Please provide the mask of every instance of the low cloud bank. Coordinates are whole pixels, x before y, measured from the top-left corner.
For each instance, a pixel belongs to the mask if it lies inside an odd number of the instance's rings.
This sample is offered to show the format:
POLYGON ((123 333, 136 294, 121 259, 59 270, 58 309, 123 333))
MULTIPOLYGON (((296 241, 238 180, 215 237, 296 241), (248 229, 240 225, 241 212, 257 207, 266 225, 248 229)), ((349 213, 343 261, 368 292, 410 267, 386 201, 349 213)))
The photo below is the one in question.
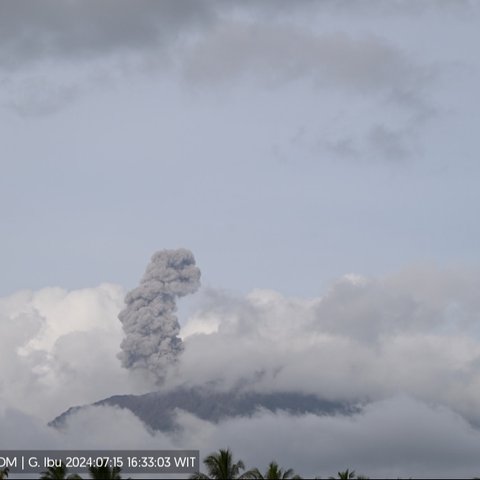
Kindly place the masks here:
POLYGON ((46 422, 70 406, 94 402, 99 398, 121 392, 130 393, 146 387, 141 385, 141 379, 130 375, 122 368, 116 356, 124 334, 117 316, 123 305, 124 290, 117 285, 103 284, 98 287, 72 291, 68 291, 58 288, 46 288, 35 292, 22 291, 0 299, 0 335, 2 342, 0 353, 0 408, 17 408, 46 422))
POLYGON ((290 415, 286 412, 259 411, 252 416, 228 419, 215 425, 178 410, 178 430, 170 434, 149 431, 131 412, 108 407, 92 407, 72 415, 61 432, 47 427, 45 423, 72 405, 88 404, 114 394, 139 393, 155 388, 139 373, 122 368, 117 357, 124 334, 117 316, 123 305, 124 291, 120 286, 108 285, 69 292, 52 287, 35 292, 23 291, 0 299, 0 332, 3 341, 0 353, 0 443, 3 448, 75 447, 80 448, 200 448, 202 457, 221 447, 230 446, 248 465, 263 468, 273 458, 303 475, 333 475, 340 469, 351 468, 371 476, 471 477, 476 475, 480 394, 480 340, 478 322, 480 315, 480 272, 473 270, 444 270, 419 266, 382 278, 367 278, 350 274, 336 281, 323 295, 313 299, 289 298, 273 291, 257 290, 242 299, 217 290, 203 290, 199 309, 184 322, 180 333, 185 347, 163 388, 173 388, 179 385, 209 385, 218 389, 238 388, 269 392, 286 391, 313 393, 330 400, 357 402, 364 406, 360 413, 349 416, 290 415))
POLYGON ((259 467, 262 471, 273 458, 283 466, 291 468, 308 479, 318 475, 324 478, 346 468, 377 478, 413 477, 418 478, 471 478, 478 474, 478 444, 480 440, 480 432, 448 408, 429 405, 405 396, 397 396, 369 404, 362 413, 350 417, 305 415, 292 416, 284 412, 275 413, 259 411, 254 416, 227 420, 218 424, 206 422, 182 411, 178 412, 177 420, 180 428, 175 434, 167 435, 160 432, 150 433, 136 417, 128 411, 109 407, 92 407, 71 416, 62 432, 46 428, 38 420, 17 411, 9 411, 0 416, 0 448, 79 448, 90 449, 95 448, 130 449, 136 448, 155 449, 199 448, 202 458, 221 447, 230 447, 236 458, 243 459, 247 467, 259 467))
POLYGON ((424 401, 446 405, 475 424, 480 423, 480 338, 479 334, 480 302, 477 293, 480 286, 480 275, 477 271, 445 270, 425 267, 408 269, 386 278, 369 279, 349 274, 338 281, 321 297, 310 299, 287 298, 274 291, 255 291, 245 298, 236 298, 217 292, 207 292, 205 307, 191 317, 183 329, 185 348, 179 371, 171 381, 197 383, 213 382, 221 389, 244 384, 262 391, 290 390, 317 394, 328 399, 365 402, 384 399, 396 394, 407 394, 424 401))

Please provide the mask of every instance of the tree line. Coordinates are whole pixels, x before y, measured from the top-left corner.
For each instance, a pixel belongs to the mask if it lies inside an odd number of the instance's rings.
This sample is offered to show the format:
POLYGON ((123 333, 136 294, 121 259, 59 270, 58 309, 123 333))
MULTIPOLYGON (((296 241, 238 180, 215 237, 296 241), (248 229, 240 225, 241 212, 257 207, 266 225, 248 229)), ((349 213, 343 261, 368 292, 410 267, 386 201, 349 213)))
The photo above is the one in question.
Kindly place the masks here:
MULTIPOLYGON (((256 468, 246 470, 243 460, 234 461, 231 449, 222 449, 209 455, 203 459, 203 463, 206 473, 199 471, 189 477, 195 480, 210 480, 225 479, 240 480, 244 479, 273 480, 301 480, 302 477, 295 473, 293 469, 289 468, 285 469, 280 467, 276 461, 272 461, 263 472, 256 468)), ((112 468, 107 466, 95 467, 89 467, 89 475, 92 480, 122 480, 121 472, 121 468, 117 467, 112 468)), ((70 474, 66 466, 62 465, 48 468, 41 475, 40 480, 82 480, 82 477, 77 474, 70 474)), ((346 469, 347 470, 337 472, 337 476, 331 476, 330 479, 368 479, 368 477, 356 474, 354 470, 346 469)), ((9 474, 9 469, 5 468, 0 471, 0 480, 6 480, 9 474)))

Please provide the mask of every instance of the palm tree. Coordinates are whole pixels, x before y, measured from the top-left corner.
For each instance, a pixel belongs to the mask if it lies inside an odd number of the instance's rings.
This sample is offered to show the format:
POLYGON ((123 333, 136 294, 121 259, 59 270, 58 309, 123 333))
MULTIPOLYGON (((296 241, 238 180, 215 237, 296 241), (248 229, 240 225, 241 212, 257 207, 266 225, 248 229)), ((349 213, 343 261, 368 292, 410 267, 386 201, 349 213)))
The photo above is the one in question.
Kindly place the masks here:
POLYGON ((9 472, 9 468, 2 468, 4 469, 0 470, 0 480, 5 480, 8 476, 9 472))
POLYGON ((347 469, 346 470, 342 472, 338 472, 338 477, 330 477, 328 478, 333 479, 337 478, 343 480, 355 479, 364 480, 368 479, 369 478, 361 475, 357 476, 355 476, 355 472, 354 470, 350 471, 351 470, 347 469))
POLYGON ((67 476, 67 472, 68 470, 63 461, 60 466, 48 467, 46 471, 42 472, 41 480, 79 480, 82 478, 76 474, 72 474, 67 476))
POLYGON ((190 477, 192 479, 242 479, 251 478, 252 471, 245 472, 241 475, 239 475, 241 471, 245 469, 244 463, 240 460, 235 463, 233 460, 232 452, 227 448, 226 450, 220 449, 218 453, 213 453, 206 457, 203 462, 207 469, 208 475, 198 472, 190 477))
POLYGON ((355 471, 353 470, 351 471, 350 472, 348 468, 343 472, 338 472, 338 478, 342 480, 347 480, 356 478, 355 477, 355 471))
POLYGON ((121 468, 117 467, 111 468, 107 466, 103 466, 95 467, 91 466, 93 467, 89 467, 89 472, 93 480, 121 480, 121 476, 120 474, 121 468))
POLYGON ((283 470, 274 460, 269 465, 266 472, 263 476, 260 471, 256 468, 251 471, 251 475, 247 478, 253 479, 268 480, 288 480, 286 479, 298 480, 302 477, 296 475, 292 469, 283 470))

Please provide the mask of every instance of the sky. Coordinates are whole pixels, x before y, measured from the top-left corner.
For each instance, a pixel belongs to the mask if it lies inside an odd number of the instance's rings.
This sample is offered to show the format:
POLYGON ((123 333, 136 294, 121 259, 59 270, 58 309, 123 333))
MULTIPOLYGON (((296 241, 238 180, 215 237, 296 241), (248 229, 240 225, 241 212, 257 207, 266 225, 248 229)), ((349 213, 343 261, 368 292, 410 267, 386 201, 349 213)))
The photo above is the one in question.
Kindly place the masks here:
POLYGON ((184 2, 102 1, 43 1, 35 7, 21 0, 1 6, 0 117, 2 144, 0 203, 3 228, 1 262, 5 271, 0 284, 1 294, 47 286, 82 288, 108 281, 134 287, 149 256, 159 248, 191 248, 203 270, 205 284, 245 293, 254 288, 274 288, 288 295, 314 296, 343 273, 384 274, 418 262, 477 265, 479 228, 474 220, 478 201, 475 122, 477 109, 478 60, 475 53, 478 7, 475 2, 292 2, 184 2))
POLYGON ((73 444, 82 430, 86 444, 102 446, 113 434, 107 423, 132 429, 132 444, 182 446, 188 437, 211 451, 230 443, 247 464, 266 464, 275 456, 300 473, 326 476, 348 467, 373 476, 478 476, 477 456, 480 386, 479 225, 478 221, 480 165, 477 160, 480 60, 478 56, 480 7, 476 1, 243 1, 45 0, 35 2, 0 2, 0 261, 3 273, 0 278, 0 409, 0 445, 30 441, 53 445, 73 444), (297 390, 341 400, 366 402, 365 412, 353 418, 296 418, 264 412, 217 426, 178 412, 185 433, 183 438, 153 438, 135 418, 122 411, 93 409, 72 420, 67 440, 44 425, 71 405, 87 404, 113 394, 146 392, 153 386, 122 368, 117 356, 124 334, 117 314, 124 308, 124 294, 137 285, 154 251, 182 247, 192 250, 201 273, 201 290, 178 303, 185 347, 176 377, 193 384, 215 380, 226 388, 246 379, 258 390, 297 390), (278 439, 261 455, 247 440, 253 434, 278 439), (283 432, 295 432, 294 450, 283 432), (216 345, 216 356, 204 353, 216 345))

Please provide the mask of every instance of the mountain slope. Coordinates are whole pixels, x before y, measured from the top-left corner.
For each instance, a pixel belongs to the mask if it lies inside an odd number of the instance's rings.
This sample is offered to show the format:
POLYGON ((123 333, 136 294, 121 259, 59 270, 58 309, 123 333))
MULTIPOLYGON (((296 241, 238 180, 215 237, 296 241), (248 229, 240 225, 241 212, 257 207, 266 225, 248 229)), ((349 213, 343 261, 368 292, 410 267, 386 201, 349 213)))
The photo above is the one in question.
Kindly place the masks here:
MULTIPOLYGON (((313 395, 290 392, 265 393, 237 391, 220 392, 198 387, 196 388, 179 388, 166 392, 154 392, 141 395, 117 395, 95 402, 94 406, 106 405, 129 409, 149 427, 154 430, 170 431, 175 429, 175 410, 180 409, 193 414, 202 419, 217 423, 224 419, 241 416, 250 416, 260 409, 264 409, 274 412, 281 410, 296 415, 311 413, 322 415, 349 414, 358 411, 358 407, 342 403, 325 400, 313 395)), ((49 425, 58 428, 62 428, 69 416, 86 407, 78 406, 69 409, 54 419, 49 425)))

